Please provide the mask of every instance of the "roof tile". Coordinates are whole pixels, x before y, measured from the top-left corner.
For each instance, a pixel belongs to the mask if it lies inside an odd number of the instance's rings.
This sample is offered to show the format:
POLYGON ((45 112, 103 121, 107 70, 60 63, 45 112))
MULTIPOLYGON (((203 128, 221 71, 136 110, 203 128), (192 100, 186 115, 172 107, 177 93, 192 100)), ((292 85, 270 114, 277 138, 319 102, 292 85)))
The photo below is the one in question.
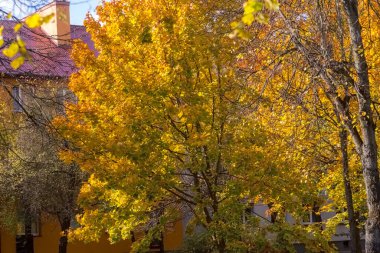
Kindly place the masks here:
MULTIPOLYGON (((61 46, 57 46, 40 28, 36 29, 30 29, 24 26, 20 29, 19 33, 24 42, 29 53, 30 57, 19 69, 15 70, 10 67, 11 60, 0 54, 0 72, 9 75, 20 75, 52 77, 61 77, 59 78, 69 77, 72 73, 76 71, 76 67, 70 57, 71 48, 67 45, 61 46)), ((95 52, 94 45, 84 26, 71 25, 71 39, 80 39, 86 43, 95 52)), ((16 37, 13 28, 17 21, 2 20, 0 24, 4 26, 3 35, 5 43, 1 49, 9 45, 16 37)))

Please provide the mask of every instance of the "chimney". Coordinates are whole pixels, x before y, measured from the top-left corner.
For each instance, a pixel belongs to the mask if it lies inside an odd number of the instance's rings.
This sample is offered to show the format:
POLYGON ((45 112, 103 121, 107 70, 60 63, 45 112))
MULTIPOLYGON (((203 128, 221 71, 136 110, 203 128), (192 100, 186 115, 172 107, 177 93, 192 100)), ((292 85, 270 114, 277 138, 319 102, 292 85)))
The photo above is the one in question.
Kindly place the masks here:
POLYGON ((54 16, 49 22, 42 25, 43 30, 47 35, 51 36, 52 41, 58 46, 70 44, 69 40, 71 39, 70 28, 70 2, 67 0, 52 0, 54 1, 46 5, 37 11, 41 16, 45 16, 49 15, 53 13, 54 16))

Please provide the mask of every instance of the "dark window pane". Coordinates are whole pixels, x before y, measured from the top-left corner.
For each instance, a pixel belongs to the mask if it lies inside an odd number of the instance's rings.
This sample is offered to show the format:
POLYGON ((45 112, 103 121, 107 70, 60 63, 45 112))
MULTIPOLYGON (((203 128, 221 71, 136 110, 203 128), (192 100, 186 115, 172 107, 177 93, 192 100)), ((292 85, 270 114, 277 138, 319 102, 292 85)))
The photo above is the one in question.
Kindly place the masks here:
POLYGON ((13 111, 17 112, 21 112, 22 110, 21 102, 22 104, 21 95, 21 90, 19 86, 14 86, 12 90, 13 104, 13 111))

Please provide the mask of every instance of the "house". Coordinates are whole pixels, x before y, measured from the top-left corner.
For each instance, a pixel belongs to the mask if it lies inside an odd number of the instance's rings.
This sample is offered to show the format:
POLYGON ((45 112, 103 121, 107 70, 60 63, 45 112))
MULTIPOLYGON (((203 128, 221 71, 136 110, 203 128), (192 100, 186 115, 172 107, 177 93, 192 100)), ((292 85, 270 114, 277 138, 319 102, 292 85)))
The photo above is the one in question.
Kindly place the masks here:
MULTIPOLYGON (((36 176, 30 178, 32 182, 29 186, 34 187, 38 186, 43 174, 42 170, 43 166, 56 166, 56 147, 63 144, 59 141, 53 143, 45 142, 47 132, 38 132, 39 139, 35 137, 40 125, 49 123, 55 115, 64 114, 64 100, 76 99, 67 89, 68 78, 76 69, 70 58, 71 43, 76 39, 84 41, 91 49, 95 51, 93 43, 86 31, 84 26, 70 25, 69 2, 64 0, 55 0, 37 11, 43 16, 53 13, 54 17, 40 28, 31 30, 24 26, 15 34, 14 27, 19 21, 6 20, 0 21, 3 27, 4 49, 19 34, 29 51, 29 60, 17 70, 11 68, 9 59, 4 56, 0 57, 1 88, 0 93, 2 108, 1 117, 7 121, 0 126, 2 133, 17 132, 16 142, 23 148, 17 155, 39 157, 38 163, 32 163, 33 167, 28 169, 37 171, 36 176), (51 161, 46 161, 50 156, 54 156, 51 161)), ((28 227, 33 235, 34 252, 39 253, 57 252, 61 234, 62 220, 57 219, 63 216, 63 221, 68 219, 61 212, 56 215, 41 213, 28 218, 29 223, 23 215, 18 223, 19 227, 18 231, 9 231, 2 227, 0 235, 0 253, 9 253, 24 252, 25 244, 24 228, 28 227)), ((108 242, 105 234, 99 242, 86 244, 79 242, 70 242, 67 249, 68 253, 99 253, 103 252, 122 253, 129 252, 131 240, 122 241, 112 245, 108 242)), ((161 241, 152 242, 151 251, 168 252, 178 250, 181 246, 184 231, 182 221, 178 221, 163 234, 161 241)), ((9 147, 5 145, 2 147, 1 160, 3 168, 12 167, 12 156, 9 152, 9 147)), ((39 207, 47 204, 39 198, 42 198, 27 191, 22 193, 24 201, 39 201, 39 207)), ((63 182, 49 177, 48 182, 51 187, 63 182)), ((13 177, 8 177, 9 185, 12 185, 13 177)), ((73 191, 74 197, 76 190, 69 187, 69 192, 73 191)), ((4 175, 10 175, 8 170, 3 172, 4 175)), ((33 206, 29 202, 27 206, 33 206)), ((53 204, 50 208, 55 208, 53 204)))
MULTIPOLYGON (((337 250, 337 252, 343 253, 347 253, 351 252, 351 248, 350 234, 349 230, 344 222, 337 225, 335 233, 332 237, 329 243, 333 244, 337 250)), ((321 222, 325 222, 337 214, 334 212, 323 212, 317 213, 313 211, 306 213, 302 223, 306 226, 313 224, 317 224, 321 222)), ((273 222, 273 218, 269 213, 269 209, 268 205, 262 203, 258 203, 253 205, 251 211, 250 209, 251 214, 260 217, 262 226, 268 223, 273 222)), ((306 251, 305 250, 302 244, 295 243, 295 248, 298 253, 302 253, 306 251)), ((286 221, 291 224, 295 224, 295 220, 288 212, 285 216, 286 221)), ((363 233, 360 235, 361 239, 361 246, 364 250, 364 235, 363 233)), ((324 226, 320 227, 323 228, 324 226)))

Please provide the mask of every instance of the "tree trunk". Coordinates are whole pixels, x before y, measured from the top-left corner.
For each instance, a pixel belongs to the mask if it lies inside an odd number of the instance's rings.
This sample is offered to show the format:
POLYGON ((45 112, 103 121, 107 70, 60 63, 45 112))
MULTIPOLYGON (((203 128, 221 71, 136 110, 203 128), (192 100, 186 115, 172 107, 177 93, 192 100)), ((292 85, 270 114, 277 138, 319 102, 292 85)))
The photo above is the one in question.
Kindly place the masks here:
POLYGON ((29 211, 30 210, 25 210, 24 217, 24 230, 25 236, 24 247, 25 253, 34 253, 34 244, 32 230, 32 217, 29 211))
POLYGON ((358 227, 357 214, 355 214, 353 203, 352 190, 350 182, 349 173, 349 164, 347 148, 347 142, 348 144, 347 136, 347 132, 344 128, 340 132, 340 139, 342 158, 343 177, 345 192, 345 197, 347 205, 347 209, 349 222, 350 233, 351 243, 351 253, 360 253, 361 251, 360 236, 358 227))
POLYGON ((163 253, 165 252, 164 247, 164 239, 162 231, 161 233, 160 247, 160 251, 158 252, 163 253))
POLYGON ((220 253, 224 253, 226 249, 226 243, 224 239, 223 238, 219 240, 217 245, 218 249, 218 252, 220 253))
POLYGON ((359 111, 358 113, 362 135, 362 143, 361 147, 356 147, 361 158, 361 162, 363 166, 363 174, 366 187, 368 212, 368 217, 366 225, 366 229, 365 244, 367 253, 373 253, 380 252, 380 192, 379 177, 377 157, 377 147, 375 135, 375 125, 373 121, 373 116, 371 107, 371 100, 368 71, 368 67, 364 52, 364 48, 362 40, 361 27, 359 20, 358 5, 357 0, 341 0, 346 13, 349 28, 353 57, 358 80, 356 84, 357 98, 359 106, 359 111))
POLYGON ((367 146, 363 159, 362 157, 364 180, 366 185, 367 199, 368 212, 368 216, 366 224, 365 244, 366 252, 369 253, 376 253, 380 252, 380 216, 379 218, 380 210, 380 206, 379 181, 378 177, 377 164, 375 164, 375 159, 371 159, 371 156, 376 156, 367 146))
POLYGON ((60 221, 61 225, 61 228, 62 234, 59 241, 59 253, 66 253, 67 251, 68 237, 68 233, 70 226, 70 217, 65 217, 60 221))

